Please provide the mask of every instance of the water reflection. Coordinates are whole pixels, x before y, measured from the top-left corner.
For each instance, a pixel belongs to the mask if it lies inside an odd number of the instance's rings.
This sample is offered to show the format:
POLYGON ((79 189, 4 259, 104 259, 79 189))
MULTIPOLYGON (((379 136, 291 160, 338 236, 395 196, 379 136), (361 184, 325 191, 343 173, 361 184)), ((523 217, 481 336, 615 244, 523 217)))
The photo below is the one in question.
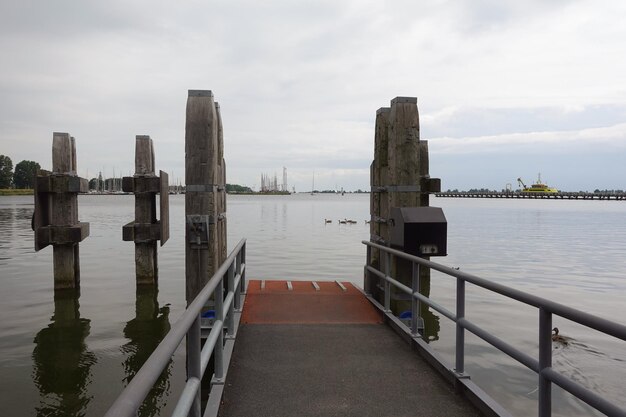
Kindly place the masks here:
POLYGON ((33 211, 33 207, 17 207, 13 206, 7 207, 0 206, 0 239, 0 249, 4 249, 0 254, 0 266, 9 260, 10 250, 17 245, 21 246, 31 238, 32 240, 32 231, 30 227, 30 221, 33 211))
POLYGON ((40 393, 39 404, 36 408, 37 416, 83 416, 87 407, 93 396, 89 395, 88 388, 91 382, 91 368, 96 362, 96 356, 88 350, 85 341, 90 331, 90 320, 80 317, 79 308, 79 295, 78 291, 69 290, 55 293, 54 299, 55 309, 49 325, 37 334, 34 341, 35 345, 32 356, 34 364, 33 380, 40 393))
MULTIPOLYGON (((136 317, 128 322, 124 328, 124 335, 130 341, 121 348, 126 357, 123 364, 126 376, 123 380, 126 384, 133 378, 170 329, 169 316, 169 303, 160 309, 157 298, 158 288, 150 286, 139 286, 136 292, 136 317)), ((144 417, 159 415, 162 408, 166 403, 167 395, 170 390, 171 360, 150 392, 139 410, 139 416, 144 417)))

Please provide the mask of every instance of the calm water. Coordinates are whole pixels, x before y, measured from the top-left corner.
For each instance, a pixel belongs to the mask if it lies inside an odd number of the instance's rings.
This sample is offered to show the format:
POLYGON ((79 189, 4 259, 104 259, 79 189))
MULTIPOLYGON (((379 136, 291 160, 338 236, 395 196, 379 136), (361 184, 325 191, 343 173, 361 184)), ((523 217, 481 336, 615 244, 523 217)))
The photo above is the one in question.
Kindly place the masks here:
MULTIPOLYGON (((134 279, 134 245, 121 240, 121 226, 134 218, 133 196, 80 196, 79 218, 91 224, 91 234, 81 245, 81 295, 54 299, 51 248, 34 253, 30 219, 33 211, 32 197, 0 197, 0 314, 0 408, 6 416, 101 416, 184 309, 184 247, 183 236, 184 198, 171 195, 171 238, 159 251, 160 278, 158 292, 136 294, 134 279)), ((430 204, 443 207, 448 221, 448 256, 436 261, 626 324, 626 264, 626 203, 590 201, 512 201, 433 199, 430 204)), ((368 239, 369 195, 308 195, 285 196, 228 196, 229 248, 244 236, 248 239, 248 278, 306 280, 341 279, 361 285, 365 250, 360 241, 368 239), (357 219, 357 225, 338 225, 336 219, 357 219), (326 226, 324 218, 334 219, 326 226)), ((555 317, 555 325, 575 341, 563 348, 555 346, 554 366, 576 380, 626 407, 623 397, 623 379, 626 374, 625 344, 555 317)), ((534 374, 468 334, 467 369, 473 380, 516 415, 536 415, 537 382, 534 374)), ((537 311, 469 287, 467 317, 533 356, 537 354, 536 330, 538 319, 537 311)), ((184 355, 179 350, 141 414, 169 415, 173 407, 168 395, 178 393, 184 381, 184 355)), ((428 330, 435 350, 452 361, 455 327, 444 318, 433 316, 428 330)), ((431 296, 446 307, 454 309, 454 281, 433 272, 431 296)), ((590 410, 554 387, 554 416, 590 415, 590 410)))

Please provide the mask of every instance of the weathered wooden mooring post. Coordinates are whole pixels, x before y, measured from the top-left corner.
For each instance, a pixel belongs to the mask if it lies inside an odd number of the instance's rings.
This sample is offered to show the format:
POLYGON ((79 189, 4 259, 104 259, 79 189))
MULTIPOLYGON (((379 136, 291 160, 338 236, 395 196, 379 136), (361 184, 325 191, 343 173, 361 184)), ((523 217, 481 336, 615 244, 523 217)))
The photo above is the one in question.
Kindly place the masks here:
MULTIPOLYGON (((185 181, 186 185, 185 204, 186 228, 185 250, 186 268, 186 301, 190 304, 212 276, 226 257, 226 228, 225 163, 223 157, 223 130, 219 106, 214 100, 212 92, 208 90, 189 90, 187 99, 185 137, 185 181)), ((201 330, 199 317, 190 329, 187 338, 187 363, 188 377, 201 378, 200 365, 194 358, 200 358, 201 330)), ((220 282, 214 293, 216 317, 221 317, 220 307, 224 297, 224 285, 220 282)), ((189 415, 200 416, 200 392, 198 392, 189 415)), ((219 334, 216 344, 223 344, 223 334, 219 334)), ((206 311, 213 307, 205 306, 206 311)), ((216 363, 222 362, 216 358, 216 363)))
POLYGON ((168 174, 160 170, 160 176, 155 176, 155 163, 153 141, 149 136, 137 135, 135 143, 135 173, 133 177, 123 177, 122 184, 123 191, 135 193, 135 220, 123 226, 123 241, 135 241, 136 285, 152 285, 157 283, 158 277, 158 271, 157 240, 160 240, 161 247, 169 238, 169 197, 168 174), (157 220, 156 209, 156 193, 160 193, 160 220, 157 220))
POLYGON ((76 163, 76 150, 75 139, 67 133, 53 132, 52 159, 52 172, 42 170, 38 172, 34 191, 35 207, 33 223, 35 250, 39 251, 49 245, 53 245, 54 285, 55 290, 79 288, 80 278, 79 243, 89 235, 89 223, 78 222, 78 193, 88 192, 88 180, 78 177, 76 163))
MULTIPOLYGON (((391 247, 390 228, 393 224, 391 220, 393 210, 397 208, 416 207, 427 207, 429 203, 429 194, 440 191, 440 179, 429 177, 428 150, 428 142, 420 139, 419 116, 416 97, 396 97, 391 102, 391 107, 381 108, 377 111, 374 144, 374 160, 371 166, 371 205, 370 241, 391 247)), ((369 264, 381 270, 386 270, 406 285, 411 286, 415 276, 410 264, 400 259, 382 257, 379 251, 373 250, 370 255, 369 264)), ((430 271, 426 268, 419 268, 419 288, 424 294, 428 295, 430 283, 430 271)), ((391 303, 392 310, 397 313, 411 306, 409 301, 403 302, 402 294, 395 294, 391 303)), ((379 280, 372 280, 368 278, 365 285, 367 291, 378 298, 382 297, 379 287, 379 280)))
POLYGON ((186 226, 186 298, 188 303, 192 301, 208 280, 217 270, 222 261, 226 258, 225 177, 225 163, 223 157, 223 133, 219 104, 215 102, 211 90, 189 90, 186 115, 185 156, 186 169, 185 174, 186 187, 185 202, 186 226))

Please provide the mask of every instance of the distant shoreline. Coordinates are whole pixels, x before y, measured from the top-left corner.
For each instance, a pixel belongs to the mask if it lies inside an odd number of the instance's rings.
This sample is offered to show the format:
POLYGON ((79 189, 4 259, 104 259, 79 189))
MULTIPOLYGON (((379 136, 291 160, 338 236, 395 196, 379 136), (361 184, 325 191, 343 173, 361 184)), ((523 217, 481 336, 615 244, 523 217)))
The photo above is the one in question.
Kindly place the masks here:
POLYGON ((34 194, 34 190, 32 189, 0 189, 0 196, 21 196, 32 195, 34 194))

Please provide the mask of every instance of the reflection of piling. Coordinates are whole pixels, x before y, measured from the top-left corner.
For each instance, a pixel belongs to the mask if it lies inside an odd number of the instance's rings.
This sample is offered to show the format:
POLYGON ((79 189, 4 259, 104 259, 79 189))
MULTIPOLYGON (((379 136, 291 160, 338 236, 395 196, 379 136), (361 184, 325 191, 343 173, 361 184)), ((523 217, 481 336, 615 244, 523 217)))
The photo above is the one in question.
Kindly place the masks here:
POLYGON ((33 360, 34 365, 33 380, 40 393, 40 404, 36 408, 38 416, 67 416, 84 415, 91 398, 88 391, 88 387, 91 380, 91 368, 96 362, 96 356, 91 352, 87 351, 85 340, 90 330, 90 321, 80 317, 79 308, 78 291, 69 290, 55 292, 54 300, 55 308, 51 323, 37 334, 34 341, 33 360))
POLYGON ((52 154, 53 172, 39 171, 35 185, 35 212, 33 222, 35 241, 35 250, 38 251, 49 245, 53 245, 54 283, 55 290, 78 288, 80 279, 79 252, 79 243, 89 235, 89 223, 78 222, 78 192, 88 192, 88 180, 77 177, 75 140, 67 133, 55 133, 53 135, 53 145, 52 154))
POLYGON ((160 170, 160 176, 155 176, 153 140, 148 136, 136 136, 135 167, 135 175, 131 177, 123 177, 123 191, 135 193, 135 220, 123 226, 123 241, 135 241, 136 284, 156 284, 158 277, 157 239, 163 244, 169 239, 169 203, 168 174, 160 170), (160 222, 156 217, 156 193, 160 193, 160 222))
MULTIPOLYGON (((170 329, 169 316, 169 306, 159 307, 157 296, 159 291, 156 286, 138 286, 136 296, 136 317, 128 322, 124 328, 124 336, 130 340, 121 349, 127 356, 123 363, 126 376, 123 380, 127 383, 134 377, 170 329)), ((168 365, 147 395, 138 412, 138 417, 144 417, 160 415, 160 411, 166 403, 166 395, 170 387, 169 380, 171 365, 168 365)))

